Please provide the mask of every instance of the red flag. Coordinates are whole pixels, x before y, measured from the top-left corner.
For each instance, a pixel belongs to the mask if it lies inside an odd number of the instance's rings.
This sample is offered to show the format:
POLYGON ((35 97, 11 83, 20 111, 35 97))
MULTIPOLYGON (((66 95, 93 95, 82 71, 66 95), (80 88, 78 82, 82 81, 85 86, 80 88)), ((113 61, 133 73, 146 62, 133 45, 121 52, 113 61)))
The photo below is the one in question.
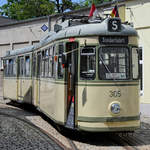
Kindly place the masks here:
POLYGON ((96 9, 94 2, 91 7, 90 12, 88 17, 92 17, 94 12, 96 9))
POLYGON ((119 17, 118 8, 116 4, 112 11, 110 15, 112 16, 110 17, 119 17))

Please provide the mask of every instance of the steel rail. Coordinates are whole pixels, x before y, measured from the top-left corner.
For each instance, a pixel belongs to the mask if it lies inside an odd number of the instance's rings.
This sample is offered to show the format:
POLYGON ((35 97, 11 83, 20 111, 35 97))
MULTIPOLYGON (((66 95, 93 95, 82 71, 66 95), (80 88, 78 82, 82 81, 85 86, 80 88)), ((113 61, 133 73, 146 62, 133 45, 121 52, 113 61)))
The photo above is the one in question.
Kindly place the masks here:
POLYGON ((130 137, 132 136, 124 136, 126 137, 119 135, 113 135, 113 137, 109 137, 111 136, 108 137, 115 143, 121 146, 123 146, 124 149, 129 150, 139 150, 141 149, 137 147, 139 143, 140 144, 144 144, 142 145, 146 144, 144 142, 137 139, 136 140, 132 138, 130 137))

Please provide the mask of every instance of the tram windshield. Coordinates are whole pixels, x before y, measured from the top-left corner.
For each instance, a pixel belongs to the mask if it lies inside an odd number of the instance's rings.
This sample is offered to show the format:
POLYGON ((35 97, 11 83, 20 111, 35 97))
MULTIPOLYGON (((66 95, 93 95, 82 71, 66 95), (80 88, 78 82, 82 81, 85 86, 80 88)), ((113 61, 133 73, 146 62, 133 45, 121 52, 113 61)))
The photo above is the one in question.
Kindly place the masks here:
POLYGON ((129 66, 130 68, 129 61, 129 49, 126 47, 103 47, 99 48, 99 78, 102 80, 113 80, 111 79, 120 80, 124 80, 129 79, 129 66))

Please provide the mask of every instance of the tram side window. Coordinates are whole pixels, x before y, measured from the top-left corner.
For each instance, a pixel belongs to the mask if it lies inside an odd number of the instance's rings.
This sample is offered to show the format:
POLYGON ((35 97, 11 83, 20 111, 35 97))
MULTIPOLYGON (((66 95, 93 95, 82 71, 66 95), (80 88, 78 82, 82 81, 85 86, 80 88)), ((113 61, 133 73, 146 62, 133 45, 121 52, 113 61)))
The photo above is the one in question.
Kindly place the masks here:
POLYGON ((19 59, 19 69, 20 67, 19 72, 19 76, 23 76, 24 74, 24 58, 23 57, 19 59))
POLYGON ((32 65, 33 77, 35 77, 36 73, 36 56, 37 55, 33 54, 33 61, 32 65))
POLYGON ((56 49, 56 45, 54 45, 53 48, 53 60, 52 73, 52 77, 55 78, 56 74, 56 68, 57 58, 56 49))
POLYGON ((45 75, 45 51, 42 51, 42 60, 41 64, 42 62, 41 71, 41 76, 44 77, 45 75))
POLYGON ((12 66, 13 70, 12 74, 13 72, 13 76, 16 76, 17 72, 17 68, 16 59, 13 59, 13 68, 12 66))
POLYGON ((13 62, 14 60, 13 59, 9 59, 8 70, 8 76, 13 76, 13 62))
POLYGON ((30 58, 31 57, 27 56, 25 58, 25 76, 28 77, 30 76, 30 58))
POLYGON ((7 75, 7 63, 6 65, 7 60, 3 60, 4 68, 4 74, 5 78, 7 75))
POLYGON ((80 59, 80 75, 81 79, 86 80, 86 79, 89 80, 94 80, 96 75, 96 48, 91 46, 87 46, 83 48, 81 48, 80 59))
POLYGON ((9 75, 9 60, 5 60, 4 65, 5 63, 5 76, 8 77, 9 75))
POLYGON ((45 77, 48 77, 49 73, 49 49, 46 49, 45 54, 45 77))
POLYGON ((139 75, 139 66, 138 59, 139 61, 138 56, 138 49, 136 48, 132 48, 132 69, 133 75, 133 79, 138 79, 139 75))
POLYGON ((38 53, 37 60, 37 77, 40 77, 41 73, 40 75, 41 69, 41 55, 42 54, 38 53))
POLYGON ((58 59, 58 79, 62 79, 63 77, 63 72, 62 59, 62 55, 64 51, 64 46, 62 42, 60 45, 59 43, 59 48, 58 52, 59 50, 58 59))
POLYGON ((5 75, 7 78, 8 74, 8 68, 9 60, 5 60, 4 62, 5 66, 4 71, 5 71, 5 75))
POLYGON ((53 77, 53 73, 54 59, 53 50, 53 46, 51 46, 50 49, 49 56, 50 54, 49 59, 49 77, 53 77))

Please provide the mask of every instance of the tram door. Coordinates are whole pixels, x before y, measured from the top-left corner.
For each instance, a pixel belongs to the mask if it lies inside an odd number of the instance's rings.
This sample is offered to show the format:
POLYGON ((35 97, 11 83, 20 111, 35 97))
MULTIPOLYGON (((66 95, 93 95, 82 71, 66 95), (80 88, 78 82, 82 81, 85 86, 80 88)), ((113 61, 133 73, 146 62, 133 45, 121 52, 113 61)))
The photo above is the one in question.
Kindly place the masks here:
POLYGON ((70 128, 74 128, 75 126, 75 117, 76 103, 77 105, 76 100, 76 93, 77 95, 76 90, 75 84, 77 81, 78 71, 77 67, 78 69, 78 60, 77 62, 78 58, 77 56, 78 52, 77 50, 78 46, 78 43, 76 42, 71 42, 66 44, 67 56, 67 63, 65 79, 67 84, 66 88, 67 92, 67 114, 66 127, 70 128))

